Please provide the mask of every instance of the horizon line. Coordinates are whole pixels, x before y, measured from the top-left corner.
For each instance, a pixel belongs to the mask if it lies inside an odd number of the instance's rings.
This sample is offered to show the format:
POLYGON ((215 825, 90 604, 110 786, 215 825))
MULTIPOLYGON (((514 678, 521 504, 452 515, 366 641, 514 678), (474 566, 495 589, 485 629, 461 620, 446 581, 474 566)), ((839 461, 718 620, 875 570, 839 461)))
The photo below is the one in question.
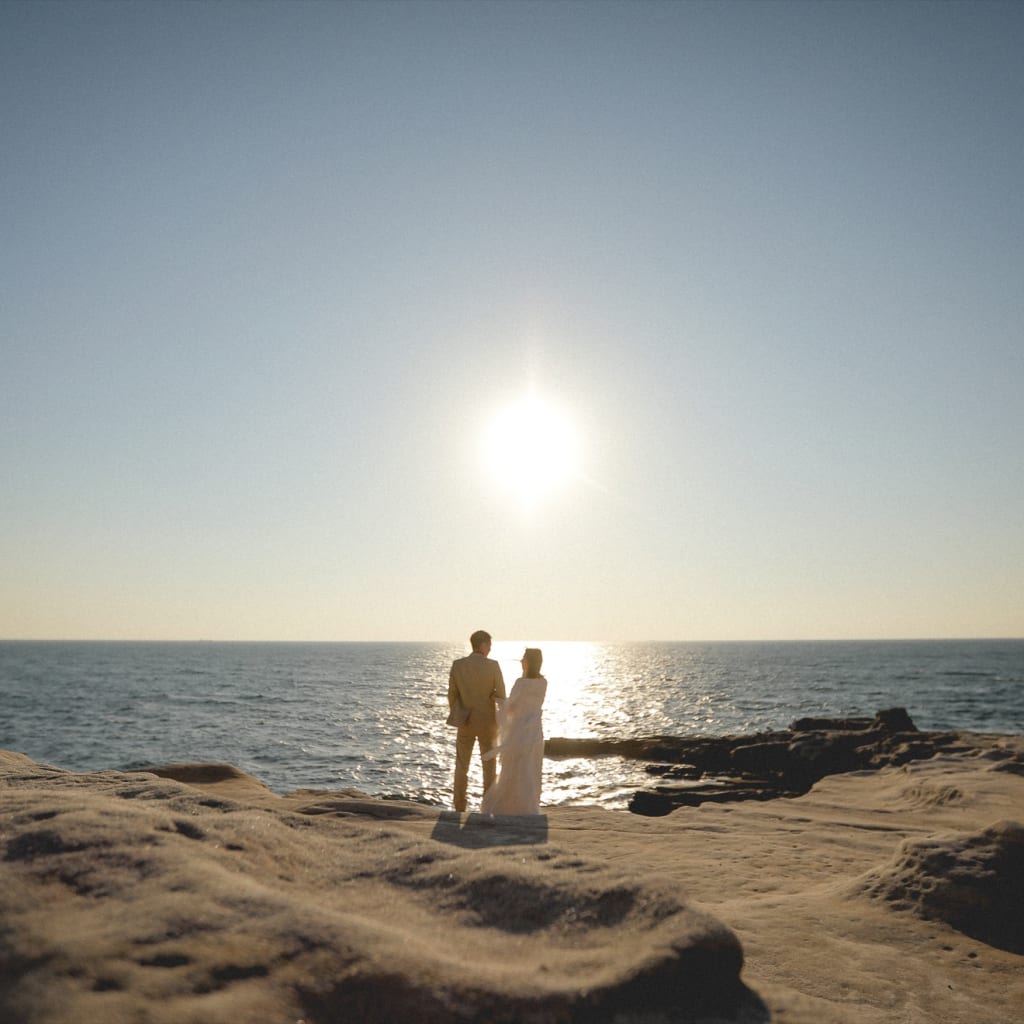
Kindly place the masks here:
MULTIPOLYGON (((808 643, 963 642, 986 641, 1014 642, 1024 640, 1024 636, 984 635, 937 636, 860 636, 786 637, 692 639, 636 639, 612 640, 545 638, 529 638, 538 642, 555 643, 654 644, 705 644, 808 643)), ((306 638, 301 639, 243 638, 170 638, 148 637, 137 638, 109 637, 29 637, 0 637, 0 643, 92 643, 243 644, 368 644, 467 643, 468 639, 328 639, 306 638)), ((522 637, 512 637, 496 640, 499 644, 524 642, 522 637)))

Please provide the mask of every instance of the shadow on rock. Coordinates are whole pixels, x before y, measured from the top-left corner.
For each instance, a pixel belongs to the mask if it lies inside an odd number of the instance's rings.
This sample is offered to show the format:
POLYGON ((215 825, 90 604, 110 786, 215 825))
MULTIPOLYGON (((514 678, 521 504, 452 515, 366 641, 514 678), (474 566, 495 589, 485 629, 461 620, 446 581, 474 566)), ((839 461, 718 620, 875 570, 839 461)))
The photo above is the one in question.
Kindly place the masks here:
MULTIPOLYGON (((326 994, 306 993, 303 1002, 306 1018, 312 1022, 343 1020, 376 1021, 414 1021, 418 1024, 593 1024, 739 1024, 770 1024, 771 1012, 757 994, 737 980, 718 986, 714 992, 701 996, 687 990, 686 984, 702 967, 695 962, 664 978, 640 976, 619 988, 582 993, 575 998, 556 993, 531 999, 515 995, 498 996, 469 988, 440 992, 422 989, 400 975, 353 978, 326 994)), ((700 983, 705 988, 711 979, 703 978, 700 983)))
POLYGON ((939 835, 902 842, 890 864, 859 879, 848 894, 883 900, 895 909, 912 911, 922 918, 942 921, 968 936, 1011 953, 1024 954, 1024 829, 1024 824, 1013 821, 1000 821, 977 833, 939 835))
POLYGON ((511 845, 536 845, 548 842, 548 820, 546 815, 526 816, 489 816, 475 813, 465 816, 455 811, 443 811, 439 816, 431 835, 433 840, 469 849, 475 849, 511 845))

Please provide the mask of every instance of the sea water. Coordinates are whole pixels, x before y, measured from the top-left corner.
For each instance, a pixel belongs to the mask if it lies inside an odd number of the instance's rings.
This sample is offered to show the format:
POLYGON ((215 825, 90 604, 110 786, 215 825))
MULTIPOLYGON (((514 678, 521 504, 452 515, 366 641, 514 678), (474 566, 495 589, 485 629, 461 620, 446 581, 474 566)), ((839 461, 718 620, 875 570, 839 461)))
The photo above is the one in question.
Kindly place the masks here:
MULTIPOLYGON (((441 806, 449 804, 455 732, 445 726, 448 670, 453 659, 467 653, 466 643, 161 643, 12 641, 0 643, 0 747, 71 770, 130 769, 179 762, 225 762, 237 765, 282 793, 299 788, 356 789, 375 796, 409 798, 441 806)), ((1024 640, 722 643, 633 643, 531 642, 543 648, 549 688, 545 711, 546 736, 615 738, 749 733, 785 727, 798 717, 870 715, 880 708, 903 706, 921 729, 1024 733, 1024 640)), ((622 808, 633 791, 651 782, 640 765, 617 758, 546 760, 544 804, 595 803, 622 808)), ((523 642, 502 641, 493 646, 509 687, 517 676, 523 642)), ((471 774, 470 803, 479 798, 478 763, 471 774)))

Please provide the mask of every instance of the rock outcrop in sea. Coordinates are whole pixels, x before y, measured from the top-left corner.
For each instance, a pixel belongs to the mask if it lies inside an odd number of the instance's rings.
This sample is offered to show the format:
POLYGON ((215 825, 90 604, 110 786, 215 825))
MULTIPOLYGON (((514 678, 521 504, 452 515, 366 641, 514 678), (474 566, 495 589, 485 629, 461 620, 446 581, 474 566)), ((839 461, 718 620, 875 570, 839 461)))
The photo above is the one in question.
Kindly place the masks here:
POLYGON ((546 742, 547 757, 615 756, 648 762, 647 771, 662 781, 649 788, 635 792, 628 807, 632 812, 650 816, 664 815, 679 807, 744 800, 764 800, 802 795, 824 777, 848 771, 877 769, 970 749, 970 743, 954 732, 919 732, 904 708, 881 710, 873 717, 843 718, 805 718, 795 721, 788 730, 766 732, 751 736, 669 737, 617 740, 552 738, 546 742))

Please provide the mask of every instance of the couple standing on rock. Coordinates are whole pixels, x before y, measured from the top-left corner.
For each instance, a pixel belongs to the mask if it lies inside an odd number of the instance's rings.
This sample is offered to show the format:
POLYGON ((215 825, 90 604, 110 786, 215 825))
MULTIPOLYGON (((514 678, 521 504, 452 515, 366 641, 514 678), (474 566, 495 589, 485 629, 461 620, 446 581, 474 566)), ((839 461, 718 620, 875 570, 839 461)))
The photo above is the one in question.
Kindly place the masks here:
POLYGON ((479 743, 483 772, 483 797, 480 810, 486 814, 539 815, 544 742, 541 711, 548 683, 541 674, 542 652, 537 648, 526 648, 521 661, 523 674, 515 683, 507 699, 502 673, 498 662, 489 658, 492 637, 481 629, 471 635, 472 654, 454 661, 449 674, 448 698, 450 710, 448 724, 457 727, 454 790, 454 808, 458 813, 466 811, 468 772, 474 748, 479 743), (495 762, 501 757, 500 776, 495 762))

